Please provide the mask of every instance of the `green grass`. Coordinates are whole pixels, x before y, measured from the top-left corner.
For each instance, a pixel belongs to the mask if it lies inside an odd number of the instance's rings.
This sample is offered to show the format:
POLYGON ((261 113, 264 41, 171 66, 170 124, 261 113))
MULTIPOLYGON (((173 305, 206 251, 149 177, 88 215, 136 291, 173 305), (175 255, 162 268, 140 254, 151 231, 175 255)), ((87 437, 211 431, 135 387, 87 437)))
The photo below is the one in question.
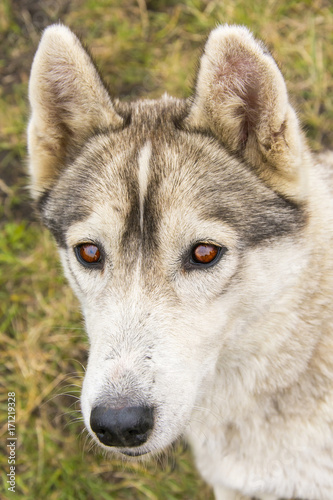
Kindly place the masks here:
POLYGON ((166 91, 177 96, 188 96, 195 75, 196 63, 204 38, 217 23, 236 23, 248 25, 257 36, 264 39, 276 57, 288 81, 289 90, 313 149, 318 150, 333 145, 332 119, 333 115, 333 6, 328 0, 289 0, 278 2, 274 0, 186 0, 182 3, 162 0, 100 0, 58 0, 54 2, 27 1, 22 3, 3 0, 0 6, 0 79, 0 336, 2 360, 0 371, 1 404, 0 435, 2 481, 0 498, 14 497, 6 490, 7 456, 7 392, 16 392, 17 468, 17 496, 28 500, 43 499, 85 500, 102 499, 187 499, 196 500, 212 498, 209 488, 203 484, 194 469, 189 452, 180 448, 161 464, 126 464, 91 451, 81 419, 78 400, 87 354, 87 344, 77 302, 63 278, 53 240, 33 216, 27 188, 25 132, 28 117, 27 86, 30 66, 42 29, 50 23, 60 20, 78 32, 89 46, 114 95, 123 98, 157 97, 166 91))

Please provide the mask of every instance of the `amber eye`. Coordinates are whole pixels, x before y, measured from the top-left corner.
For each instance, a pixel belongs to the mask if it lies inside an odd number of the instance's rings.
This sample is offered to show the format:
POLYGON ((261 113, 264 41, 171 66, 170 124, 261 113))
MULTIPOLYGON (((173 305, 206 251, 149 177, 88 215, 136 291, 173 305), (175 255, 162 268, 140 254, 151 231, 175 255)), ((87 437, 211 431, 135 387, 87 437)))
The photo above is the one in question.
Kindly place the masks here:
POLYGON ((92 266, 96 264, 101 262, 101 253, 98 247, 98 246, 95 245, 91 243, 85 243, 75 247, 75 252, 78 259, 82 264, 88 266, 92 266))
POLYGON ((193 247, 191 256, 191 260, 196 264, 207 265, 212 264, 216 262, 221 253, 221 247, 213 244, 204 243, 200 243, 193 247))

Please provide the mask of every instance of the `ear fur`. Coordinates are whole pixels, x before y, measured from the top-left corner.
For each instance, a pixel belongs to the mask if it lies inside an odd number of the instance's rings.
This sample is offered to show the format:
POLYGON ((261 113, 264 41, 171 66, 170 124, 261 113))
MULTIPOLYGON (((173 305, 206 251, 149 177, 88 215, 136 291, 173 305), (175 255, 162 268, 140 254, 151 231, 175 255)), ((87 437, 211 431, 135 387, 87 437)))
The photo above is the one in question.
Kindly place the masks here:
POLYGON ((256 41, 250 32, 244 27, 223 25, 212 31, 206 44, 200 64, 193 104, 185 123, 187 127, 203 129, 209 128, 229 150, 240 155, 255 168, 258 174, 277 191, 283 194, 301 200, 307 187, 306 167, 308 155, 306 144, 295 113, 289 103, 285 82, 274 60, 261 42, 256 41))
POLYGON ((84 49, 76 36, 66 27, 60 24, 48 27, 44 33, 35 56, 32 67, 29 85, 29 98, 32 111, 28 129, 28 147, 30 159, 30 171, 32 183, 32 193, 36 197, 46 190, 54 181, 63 165, 69 149, 83 144, 90 134, 97 130, 108 128, 117 129, 123 125, 123 120, 115 111, 108 93, 103 84, 91 59, 84 49))

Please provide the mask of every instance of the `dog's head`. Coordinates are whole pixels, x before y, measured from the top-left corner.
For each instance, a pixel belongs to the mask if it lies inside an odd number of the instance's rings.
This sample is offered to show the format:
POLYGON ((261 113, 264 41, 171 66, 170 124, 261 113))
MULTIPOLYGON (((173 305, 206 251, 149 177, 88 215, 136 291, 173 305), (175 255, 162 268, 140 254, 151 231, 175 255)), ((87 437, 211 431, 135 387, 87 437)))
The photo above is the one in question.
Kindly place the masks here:
MULTIPOLYGON (((247 333, 259 318, 254 314, 270 304, 293 274, 288 267, 293 252, 288 240, 304 226, 302 206, 306 197, 306 151, 294 112, 289 104, 284 80, 273 59, 245 28, 222 26, 211 32, 201 62, 193 99, 183 101, 166 96, 156 101, 142 101, 126 104, 112 101, 91 60, 76 37, 65 26, 56 25, 45 31, 33 64, 29 92, 32 112, 28 133, 32 189, 44 221, 56 237, 66 275, 81 302, 90 343, 90 353, 82 394, 82 410, 87 428, 102 446, 134 456, 161 450, 182 434, 215 371, 234 366, 240 372, 260 342, 260 333, 247 333), (271 266, 278 247, 281 252, 278 262, 271 266)), ((267 349, 274 350, 277 340, 269 338, 267 349)))

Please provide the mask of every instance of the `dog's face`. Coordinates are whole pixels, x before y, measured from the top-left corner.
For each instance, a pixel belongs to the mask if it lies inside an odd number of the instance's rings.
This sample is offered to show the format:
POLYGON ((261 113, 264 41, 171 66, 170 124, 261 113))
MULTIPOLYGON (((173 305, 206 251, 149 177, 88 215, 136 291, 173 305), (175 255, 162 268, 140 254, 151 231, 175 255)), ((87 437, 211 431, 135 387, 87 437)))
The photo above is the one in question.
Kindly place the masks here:
POLYGON ((273 300, 283 283, 275 278, 279 272, 286 275, 293 251, 288 239, 303 226, 304 216, 297 200, 288 199, 289 192, 301 192, 294 150, 300 147, 292 132, 297 124, 286 100, 280 74, 271 59, 245 30, 225 27, 207 43, 208 56, 204 55, 194 103, 165 97, 155 102, 149 101, 130 104, 112 104, 90 60, 75 37, 66 28, 57 26, 46 31, 33 66, 30 90, 32 117, 29 128, 29 143, 33 184, 43 219, 57 240, 66 275, 81 302, 90 344, 89 360, 82 392, 82 411, 87 428, 102 446, 135 456, 162 450, 182 434, 202 396, 204 381, 215 371, 218 360, 231 359, 237 365, 259 339, 244 336, 247 326, 262 309, 273 300), (227 93, 219 81, 214 88, 220 65, 215 71, 206 67, 218 45, 222 55, 234 39, 233 55, 239 58, 232 66, 244 73, 240 37, 247 37, 254 64, 266 64, 279 91, 272 100, 256 81, 259 70, 242 97, 246 114, 239 120, 242 110, 235 96, 219 116, 233 115, 234 131, 215 116, 227 93), (283 249, 273 271, 269 263, 278 250, 283 249), (262 284, 270 281, 272 285, 269 292, 262 284), (261 121, 261 109, 266 102, 266 109, 261 121))

